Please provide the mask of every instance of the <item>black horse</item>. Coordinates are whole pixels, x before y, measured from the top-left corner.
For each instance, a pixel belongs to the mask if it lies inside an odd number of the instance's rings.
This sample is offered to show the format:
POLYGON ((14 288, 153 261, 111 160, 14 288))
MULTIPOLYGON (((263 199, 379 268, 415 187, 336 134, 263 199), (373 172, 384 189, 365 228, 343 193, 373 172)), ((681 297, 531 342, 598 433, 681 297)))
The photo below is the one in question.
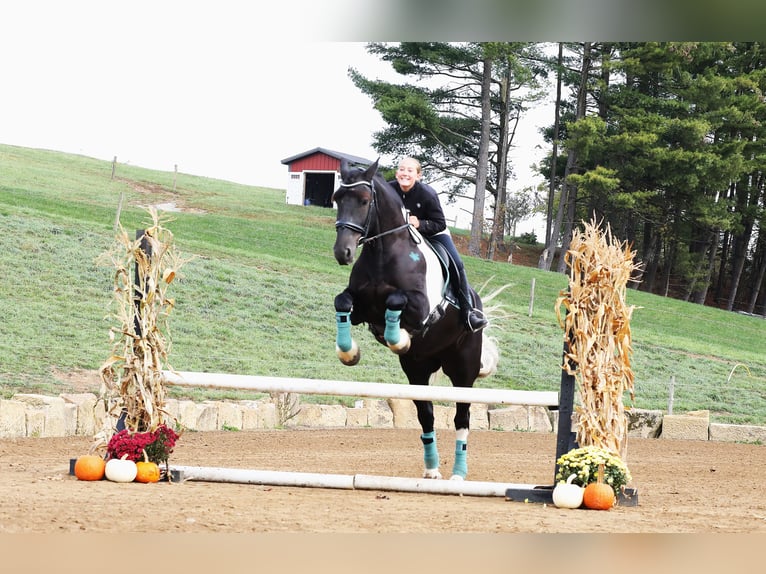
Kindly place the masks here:
MULTIPOLYGON (((471 387, 476 378, 490 375, 496 371, 498 354, 494 341, 482 332, 470 332, 463 321, 449 280, 450 266, 446 252, 439 253, 409 224, 401 199, 379 173, 377 161, 367 169, 350 168, 346 162, 341 161, 341 183, 331 199, 337 206, 335 257, 340 265, 353 264, 347 288, 335 298, 337 330, 336 352, 345 365, 356 365, 360 357, 359 347, 351 335, 351 325, 366 324, 377 340, 398 354, 401 367, 412 385, 428 385, 432 374, 441 369, 455 387, 471 387), (357 248, 362 245, 361 253, 354 264, 357 248)), ((422 431, 421 440, 424 446, 425 478, 441 478, 434 426, 433 404, 429 401, 414 400, 422 431)), ((465 479, 467 472, 467 445, 470 403, 457 403, 454 420, 456 432, 456 448, 452 479, 465 479)), ((482 309, 482 303, 477 293, 472 292, 475 307, 482 309)))

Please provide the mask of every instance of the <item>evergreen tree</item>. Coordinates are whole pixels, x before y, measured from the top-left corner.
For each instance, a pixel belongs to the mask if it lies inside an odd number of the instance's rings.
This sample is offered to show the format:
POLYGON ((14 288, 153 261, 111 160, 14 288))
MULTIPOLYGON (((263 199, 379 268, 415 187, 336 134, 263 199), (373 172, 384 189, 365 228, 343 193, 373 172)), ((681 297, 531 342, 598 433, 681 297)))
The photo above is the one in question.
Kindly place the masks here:
POLYGON ((484 222, 485 193, 494 203, 493 237, 502 236, 504 229, 502 212, 507 180, 513 175, 507 164, 508 151, 516 131, 508 128, 523 113, 525 105, 542 97, 537 80, 546 73, 537 47, 531 44, 481 43, 401 42, 403 43, 368 43, 368 51, 389 62, 398 74, 415 80, 408 83, 394 83, 369 79, 353 68, 349 73, 356 86, 370 98, 388 126, 373 136, 373 146, 382 154, 415 156, 429 173, 439 177, 449 197, 472 197, 474 206, 469 250, 473 254, 479 255, 484 222))

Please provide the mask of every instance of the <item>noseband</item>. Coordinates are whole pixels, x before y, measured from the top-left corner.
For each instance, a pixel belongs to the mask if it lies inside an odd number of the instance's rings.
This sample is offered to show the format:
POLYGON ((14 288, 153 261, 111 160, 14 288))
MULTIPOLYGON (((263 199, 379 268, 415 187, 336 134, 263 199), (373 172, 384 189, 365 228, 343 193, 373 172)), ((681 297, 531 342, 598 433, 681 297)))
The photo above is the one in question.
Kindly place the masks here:
MULTIPOLYGON (((372 236, 368 236, 370 227, 372 220, 372 213, 374 209, 377 216, 377 194, 374 181, 368 182, 363 180, 358 182, 348 183, 341 182, 339 187, 346 188, 351 188, 362 185, 366 185, 370 188, 372 198, 368 208, 367 214, 363 227, 351 221, 336 220, 335 226, 337 230, 344 228, 354 231, 361 234, 357 244, 361 245, 370 242, 378 238, 409 227, 407 220, 403 225, 384 231, 372 236)), ((380 228, 379 221, 378 228, 380 228)))

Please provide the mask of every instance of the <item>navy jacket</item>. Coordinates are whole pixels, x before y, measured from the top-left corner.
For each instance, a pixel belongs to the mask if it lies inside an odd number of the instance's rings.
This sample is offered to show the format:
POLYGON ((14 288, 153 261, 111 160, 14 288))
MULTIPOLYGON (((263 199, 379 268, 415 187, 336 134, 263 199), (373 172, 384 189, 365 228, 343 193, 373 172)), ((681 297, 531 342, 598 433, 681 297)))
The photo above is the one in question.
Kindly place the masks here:
POLYGON ((419 232, 426 237, 430 237, 447 229, 446 220, 436 191, 429 185, 419 181, 407 192, 402 191, 397 181, 393 180, 390 184, 402 199, 405 207, 410 213, 419 219, 419 232))

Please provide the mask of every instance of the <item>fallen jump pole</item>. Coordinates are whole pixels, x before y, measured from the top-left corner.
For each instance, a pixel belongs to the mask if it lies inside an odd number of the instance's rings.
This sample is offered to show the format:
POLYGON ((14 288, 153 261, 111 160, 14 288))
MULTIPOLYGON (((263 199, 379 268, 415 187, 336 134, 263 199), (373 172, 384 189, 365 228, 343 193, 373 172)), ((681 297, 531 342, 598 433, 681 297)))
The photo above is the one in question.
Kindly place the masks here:
POLYGON ((458 402, 493 404, 509 404, 539 406, 559 406, 559 393, 554 391, 529 391, 504 389, 464 388, 346 381, 242 375, 211 373, 162 371, 166 381, 169 385, 198 387, 245 389, 260 392, 287 392, 303 394, 335 395, 344 396, 458 402))
POLYGON ((327 488, 354 490, 371 490, 495 497, 505 497, 508 489, 520 489, 524 490, 545 489, 545 486, 479 481, 439 480, 381 476, 360 474, 350 475, 240 469, 212 467, 182 466, 170 465, 171 481, 176 482, 190 481, 219 482, 264 485, 327 488))

